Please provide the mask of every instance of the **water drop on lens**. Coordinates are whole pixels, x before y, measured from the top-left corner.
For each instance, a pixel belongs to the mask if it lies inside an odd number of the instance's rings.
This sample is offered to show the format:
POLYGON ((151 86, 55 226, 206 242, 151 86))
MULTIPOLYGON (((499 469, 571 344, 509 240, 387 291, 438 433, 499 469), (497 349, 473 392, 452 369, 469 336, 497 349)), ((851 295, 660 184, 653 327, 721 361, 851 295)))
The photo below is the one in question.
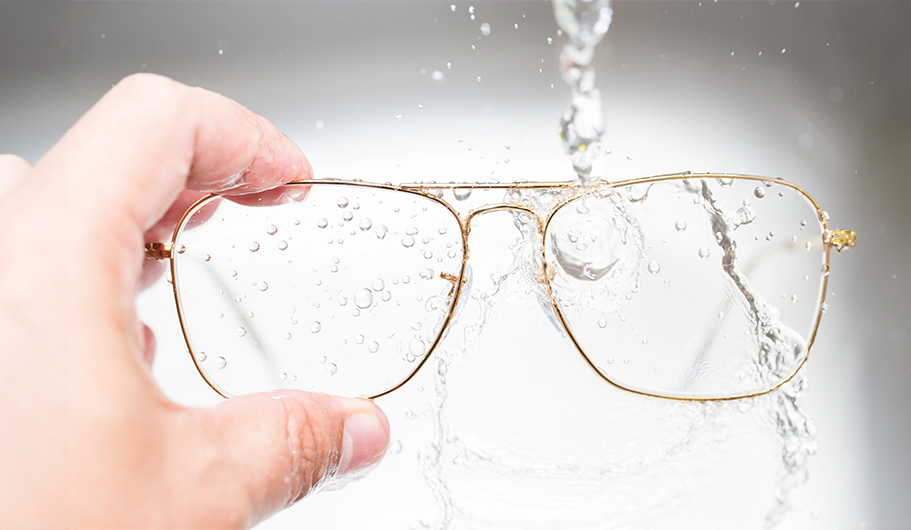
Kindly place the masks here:
POLYGON ((288 245, 287 241, 283 240, 277 244, 278 249, 281 250, 286 250, 288 247, 288 245))
POLYGON ((310 331, 313 333, 318 333, 321 329, 321 323, 318 321, 313 321, 310 326, 310 331))
POLYGON ((339 306, 343 306, 347 305, 348 301, 346 297, 342 296, 338 298, 338 302, 339 306))
POLYGON ((723 187, 728 187, 732 186, 733 182, 733 178, 719 178, 719 184, 723 187))
POLYGON ((598 327, 603 328, 604 328, 608 325, 607 324, 606 320, 602 319, 599 319, 597 323, 598 327))
POLYGON ((220 356, 216 360, 216 367, 219 369, 224 369, 226 366, 227 362, 225 358, 220 356))
POLYGON ((285 340, 291 340, 292 336, 293 335, 289 332, 286 332, 284 336, 285 340))
POLYGON ((324 218, 320 218, 317 222, 317 223, 318 228, 325 229, 328 225, 328 220, 324 218))
POLYGON ((369 218, 365 218, 360 220, 358 226, 360 230, 365 231, 369 230, 372 226, 372 222, 369 218))
POLYGON ((368 351, 372 353, 376 353, 379 349, 379 344, 376 342, 371 342, 369 346, 368 347, 368 351))
POLYGON ((481 34, 485 36, 489 36, 490 32, 490 25, 487 23, 483 23, 480 27, 481 34))
POLYGON ((391 293, 388 291, 383 291, 381 295, 381 299, 384 301, 389 301, 391 298, 391 293))
POLYGON ((388 232, 388 228, 384 225, 380 225, 375 229, 376 237, 379 239, 384 239, 386 235, 388 232))
POLYGON ((177 249, 177 253, 180 254, 184 254, 186 251, 186 247, 183 245, 179 245, 177 249))
POLYGON ((331 376, 336 374, 338 369, 337 365, 334 363, 330 363, 325 366, 325 370, 327 374, 331 376))
POLYGON ((385 288, 385 284, 383 280, 381 279, 376 279, 372 284, 372 289, 377 292, 381 291, 385 288))
POLYGON ((754 196, 758 198, 764 198, 765 196, 765 190, 762 188, 757 186, 754 190, 754 196))
POLYGON ((825 313, 828 309, 828 307, 827 303, 823 303, 820 307, 821 312, 825 313))
POLYGON ((365 336, 358 334, 355 339, 356 344, 363 344, 365 340, 365 336))
POLYGON ((268 284, 265 282, 261 282, 258 287, 260 291, 266 291, 268 288, 268 284))
POLYGON ((453 194, 456 200, 463 201, 469 198, 471 194, 471 189, 465 188, 458 188, 453 190, 453 194))
POLYGON ((675 229, 680 232, 685 231, 687 227, 687 223, 683 220, 677 220, 675 224, 675 229))
POLYGON ((415 243, 415 241, 413 237, 409 235, 407 235, 402 238, 401 242, 404 247, 408 248, 412 247, 415 243))
POLYGON ((798 300, 798 296, 797 294, 793 294, 790 299, 792 303, 796 303, 798 300))
POLYGON ((267 228, 266 231, 268 235, 273 235, 277 233, 277 228, 274 224, 270 224, 267 228))
POLYGON ((349 202, 347 198, 343 196, 338 198, 336 203, 339 208, 344 208, 348 206, 349 202))
POLYGON ((704 259, 710 256, 710 250, 706 247, 700 247, 698 251, 698 255, 699 257, 704 259))
POLYGON ((652 273, 653 274, 657 274, 661 269, 659 262, 655 261, 651 261, 648 265, 647 268, 648 272, 652 273))
POLYGON ((245 328, 243 327, 239 327, 236 332, 236 333, 238 337, 242 337, 246 335, 247 332, 245 328))
POLYGON ((351 221, 353 218, 353 213, 349 211, 346 211, 343 215, 343 220, 347 222, 347 221, 351 221))
POLYGON ((249 246, 249 250, 252 252, 256 252, 259 250, 260 246, 258 242, 254 241, 252 242, 251 242, 249 246))
POLYGON ((204 261, 207 262, 211 261, 211 255, 207 254, 205 254, 203 258, 204 261))
POLYGON ((354 300, 355 304, 358 308, 365 309, 369 307, 373 302, 373 297, 372 292, 367 288, 357 290, 354 295, 354 300))
POLYGON ((419 339, 417 339, 410 342, 408 347, 409 353, 416 357, 420 357, 424 355, 425 351, 425 345, 423 341, 419 339))
POLYGON ((206 353, 201 351, 197 355, 197 359, 201 362, 202 362, 206 361, 207 357, 207 355, 206 353))
POLYGON ((425 268, 420 271, 419 275, 422 279, 426 280, 429 280, 433 278, 433 272, 430 268, 425 268))
POLYGON ((433 255, 432 251, 428 250, 427 250, 423 253, 423 257, 426 259, 432 259, 433 255))

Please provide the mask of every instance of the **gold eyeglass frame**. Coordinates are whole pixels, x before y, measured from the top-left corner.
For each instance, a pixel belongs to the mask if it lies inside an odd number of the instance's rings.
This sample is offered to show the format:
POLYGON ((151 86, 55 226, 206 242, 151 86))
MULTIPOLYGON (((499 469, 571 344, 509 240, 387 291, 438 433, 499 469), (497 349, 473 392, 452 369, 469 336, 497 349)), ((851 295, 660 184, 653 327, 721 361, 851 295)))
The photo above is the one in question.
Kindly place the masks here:
MULTIPOLYGON (((619 389, 645 396, 680 401, 727 401, 754 397, 774 391, 790 381, 809 359, 809 352, 815 340, 824 306, 830 268, 830 249, 834 248, 840 252, 844 247, 855 247, 856 235, 854 231, 828 228, 827 216, 812 196, 799 186, 781 179, 739 174, 682 172, 613 182, 602 181, 592 182, 583 190, 578 181, 489 183, 466 182, 386 184, 326 179, 317 179, 291 182, 283 186, 339 185, 396 191, 417 195, 443 205, 459 223, 462 241, 462 262, 457 276, 441 272, 441 277, 453 283, 448 311, 426 353, 407 377, 391 388, 368 398, 373 399, 386 395, 403 386, 415 376, 429 359, 442 339, 456 311, 463 285, 466 281, 465 273, 469 255, 468 241, 472 220, 480 214, 501 210, 524 212, 537 221, 538 233, 542 241, 555 214, 567 204, 586 195, 601 190, 673 180, 681 180, 693 178, 743 180, 783 185, 797 191, 810 201, 823 228, 824 262, 822 287, 812 331, 808 340, 806 356, 787 378, 770 387, 760 391, 728 396, 691 397, 655 393, 617 383, 598 368, 585 352, 572 332, 552 293, 550 281, 554 273, 549 270, 542 245, 543 282, 553 310, 561 327, 590 368, 604 380, 619 389), (543 221, 541 215, 527 206, 505 202, 492 204, 471 210, 462 217, 451 204, 440 198, 443 190, 498 190, 564 190, 570 192, 553 206, 543 221)), ((171 278, 176 279, 176 260, 175 243, 189 218, 199 206, 222 195, 211 193, 192 204, 177 223, 170 242, 148 242, 144 248, 148 259, 169 260, 171 278)), ((192 360, 199 374, 214 391, 223 397, 230 398, 206 374, 195 355, 182 309, 177 281, 172 281, 172 289, 182 332, 192 360)))

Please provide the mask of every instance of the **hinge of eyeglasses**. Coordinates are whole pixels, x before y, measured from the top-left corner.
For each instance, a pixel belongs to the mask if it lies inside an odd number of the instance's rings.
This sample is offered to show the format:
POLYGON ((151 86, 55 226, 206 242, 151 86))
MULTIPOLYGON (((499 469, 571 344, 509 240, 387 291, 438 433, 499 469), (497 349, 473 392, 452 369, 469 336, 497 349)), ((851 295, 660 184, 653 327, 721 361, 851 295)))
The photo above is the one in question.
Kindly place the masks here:
POLYGON ((834 247, 837 251, 841 252, 846 247, 855 247, 856 241, 856 234, 854 231, 838 229, 832 229, 830 230, 826 230, 825 237, 825 243, 834 247))
POLYGON ((148 258, 162 260, 171 258, 171 243, 155 242, 146 243, 145 249, 145 253, 148 258))
MULTIPOLYGON (((452 283, 451 289, 447 295, 447 297, 451 297, 454 293, 458 280, 458 276, 445 272, 441 272, 440 277, 452 283)), ((466 280, 463 276, 462 281, 463 285, 466 280)))

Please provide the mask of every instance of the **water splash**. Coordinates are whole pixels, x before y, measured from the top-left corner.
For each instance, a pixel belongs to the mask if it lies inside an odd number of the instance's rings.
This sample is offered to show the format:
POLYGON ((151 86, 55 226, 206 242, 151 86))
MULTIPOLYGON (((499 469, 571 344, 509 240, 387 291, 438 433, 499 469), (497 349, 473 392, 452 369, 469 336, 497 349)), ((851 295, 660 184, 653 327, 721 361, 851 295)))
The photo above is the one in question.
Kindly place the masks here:
POLYGON ((593 163, 601 152, 601 138, 605 129, 600 92, 595 86, 595 73, 592 61, 595 47, 607 32, 612 18, 611 0, 554 0, 553 7, 556 21, 568 38, 559 58, 562 77, 571 90, 571 105, 563 115, 560 124, 560 136, 584 191, 590 177, 593 163))

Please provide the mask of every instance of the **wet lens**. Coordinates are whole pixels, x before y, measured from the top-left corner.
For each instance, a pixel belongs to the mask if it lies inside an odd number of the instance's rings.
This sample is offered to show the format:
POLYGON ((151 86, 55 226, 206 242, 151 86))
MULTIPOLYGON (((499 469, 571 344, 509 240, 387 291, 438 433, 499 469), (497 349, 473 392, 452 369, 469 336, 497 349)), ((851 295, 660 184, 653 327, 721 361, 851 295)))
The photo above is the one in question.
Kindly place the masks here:
POLYGON ((693 398, 731 397, 768 390, 792 376, 806 358, 809 343, 817 325, 826 258, 821 221, 811 200, 795 187, 771 181, 744 179, 687 178, 652 182, 611 189, 564 205, 553 216, 546 231, 545 259, 553 275, 551 286, 559 311, 582 352, 603 375, 620 386, 657 395, 693 398))
POLYGON ((443 204, 421 195, 378 187, 343 184, 314 184, 295 191, 310 190, 303 200, 288 200, 293 194, 266 194, 233 201, 216 197, 194 209, 177 238, 174 279, 187 340, 202 375, 223 394, 234 395, 279 388, 294 388, 351 396, 372 396, 390 390, 408 378, 419 366, 438 337, 453 300, 450 295, 462 266, 463 242, 458 220, 443 204))

